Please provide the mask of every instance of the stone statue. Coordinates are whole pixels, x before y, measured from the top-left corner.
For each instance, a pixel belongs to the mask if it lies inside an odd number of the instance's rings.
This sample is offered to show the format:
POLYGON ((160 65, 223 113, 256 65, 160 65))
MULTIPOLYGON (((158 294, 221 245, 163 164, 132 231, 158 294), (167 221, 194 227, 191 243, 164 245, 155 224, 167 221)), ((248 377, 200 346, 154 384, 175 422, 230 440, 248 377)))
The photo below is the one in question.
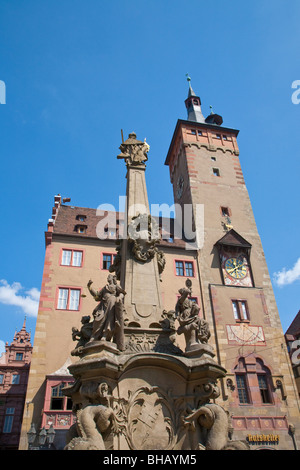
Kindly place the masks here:
POLYGON ((127 165, 143 165, 148 159, 147 152, 148 154, 150 147, 148 143, 147 145, 146 139, 142 142, 136 139, 136 135, 133 131, 129 136, 127 140, 121 144, 120 148, 121 152, 117 157, 119 159, 124 158, 127 165))
POLYGON ((117 254, 116 255, 114 258, 113 262, 110 266, 108 271, 112 273, 115 272, 117 280, 120 280, 121 270, 121 256, 122 244, 122 240, 117 240, 116 245, 117 243, 116 250, 117 254))
POLYGON ((109 389, 106 381, 99 384, 88 382, 82 385, 80 391, 82 396, 86 401, 82 408, 77 411, 77 421, 76 425, 77 431, 77 437, 75 437, 66 445, 65 450, 105 450, 104 438, 108 435, 119 432, 118 424, 113 410, 110 405, 109 394, 109 389))
POLYGON ((201 437, 198 445, 200 450, 249 450, 249 446, 246 441, 229 441, 229 417, 227 412, 220 405, 213 403, 206 403, 205 405, 201 406, 196 410, 191 411, 183 420, 184 426, 191 426, 194 431, 196 425, 198 425, 201 432, 201 437))
POLYGON ((180 289, 179 292, 180 296, 177 302, 175 310, 180 326, 177 331, 178 334, 184 334, 186 342, 186 352, 196 348, 200 344, 207 343, 210 336, 209 326, 207 321, 199 317, 200 307, 193 301, 189 298, 193 292, 191 288, 192 284, 189 278, 186 282, 186 287, 180 289))
POLYGON ((160 280, 161 282, 161 275, 165 268, 166 263, 166 259, 164 253, 156 247, 155 246, 157 259, 158 265, 158 269, 160 280))
POLYGON ((93 322, 93 327, 89 343, 100 340, 111 341, 115 335, 118 339, 118 343, 117 346, 123 347, 123 337, 122 332, 124 327, 123 310, 124 312, 123 302, 124 296, 126 293, 117 283, 117 279, 115 275, 109 274, 107 279, 107 283, 103 288, 96 292, 91 286, 93 281, 89 279, 87 286, 94 299, 99 302, 93 312, 94 321, 93 322))
POLYGON ((136 260, 143 262, 147 262, 148 260, 153 259, 159 250, 157 249, 156 245, 160 242, 161 236, 159 230, 159 226, 156 220, 149 214, 140 214, 132 218, 130 223, 128 226, 128 238, 131 244, 131 250, 132 254, 136 260))
POLYGON ((93 327, 93 323, 91 322, 90 321, 90 316, 83 316, 81 319, 82 326, 80 330, 80 332, 76 327, 72 327, 72 337, 73 341, 78 341, 78 342, 75 348, 71 353, 72 356, 78 355, 81 353, 82 349, 90 339, 92 332, 93 327))

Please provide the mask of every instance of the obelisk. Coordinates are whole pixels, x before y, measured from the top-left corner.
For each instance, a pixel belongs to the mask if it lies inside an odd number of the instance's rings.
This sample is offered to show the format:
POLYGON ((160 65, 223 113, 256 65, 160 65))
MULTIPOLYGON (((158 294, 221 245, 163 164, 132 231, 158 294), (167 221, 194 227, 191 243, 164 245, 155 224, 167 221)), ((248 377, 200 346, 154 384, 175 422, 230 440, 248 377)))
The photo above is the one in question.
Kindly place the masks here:
POLYGON ((130 133, 128 139, 120 145, 121 152, 117 158, 125 160, 127 169, 127 181, 126 196, 127 196, 124 227, 126 231, 122 241, 121 258, 121 268, 120 283, 126 292, 125 301, 125 308, 127 316, 127 326, 146 328, 158 326, 162 312, 162 306, 160 288, 160 276, 158 260, 160 259, 161 253, 157 246, 160 240, 159 226, 150 213, 145 177, 146 163, 148 157, 149 145, 145 142, 137 140, 135 133, 130 133))

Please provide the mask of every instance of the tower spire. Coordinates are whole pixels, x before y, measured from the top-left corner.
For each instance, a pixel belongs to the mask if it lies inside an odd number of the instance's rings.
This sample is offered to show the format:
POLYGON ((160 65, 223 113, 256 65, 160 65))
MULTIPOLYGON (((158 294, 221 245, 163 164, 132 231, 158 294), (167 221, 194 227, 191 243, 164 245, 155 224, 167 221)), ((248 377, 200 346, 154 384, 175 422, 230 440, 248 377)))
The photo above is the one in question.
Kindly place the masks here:
POLYGON ((201 106, 201 101, 200 97, 197 96, 193 90, 191 84, 191 79, 189 75, 190 74, 186 74, 187 80, 189 84, 189 88, 188 95, 187 99, 185 101, 186 109, 187 107, 188 119, 190 121, 201 122, 201 123, 205 122, 205 119, 202 113, 201 106))

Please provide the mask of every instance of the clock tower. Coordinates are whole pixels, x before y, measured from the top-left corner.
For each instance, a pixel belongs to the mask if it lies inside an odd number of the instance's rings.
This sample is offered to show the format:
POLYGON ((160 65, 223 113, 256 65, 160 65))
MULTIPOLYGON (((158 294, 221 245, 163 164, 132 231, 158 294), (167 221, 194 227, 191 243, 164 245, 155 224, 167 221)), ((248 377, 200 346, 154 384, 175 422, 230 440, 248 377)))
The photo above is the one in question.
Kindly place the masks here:
POLYGON ((256 225, 242 170, 237 139, 239 130, 223 125, 223 118, 211 110, 207 117, 203 115, 201 99, 193 90, 188 76, 189 88, 185 104, 187 111, 187 119, 178 119, 165 162, 169 168, 175 203, 181 207, 183 213, 191 206, 194 226, 196 217, 196 207, 203 207, 203 243, 197 248, 197 267, 201 294, 200 307, 201 315, 209 322, 212 332, 212 339, 219 362, 227 371, 227 377, 223 380, 220 400, 231 416, 235 435, 239 437, 268 430, 274 434, 279 428, 288 430, 299 417, 299 399, 291 369, 269 274, 260 237, 256 225))

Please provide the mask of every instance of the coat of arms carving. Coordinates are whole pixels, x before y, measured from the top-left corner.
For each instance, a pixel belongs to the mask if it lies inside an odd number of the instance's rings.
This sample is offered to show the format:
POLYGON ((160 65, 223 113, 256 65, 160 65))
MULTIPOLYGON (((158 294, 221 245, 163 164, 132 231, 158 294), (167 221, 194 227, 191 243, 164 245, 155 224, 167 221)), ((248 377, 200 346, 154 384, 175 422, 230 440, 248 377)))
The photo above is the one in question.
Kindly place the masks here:
POLYGON ((130 447, 134 450, 168 450, 173 448, 176 440, 175 414, 169 402, 166 393, 158 387, 141 387, 130 397, 128 405, 128 436, 130 447))

